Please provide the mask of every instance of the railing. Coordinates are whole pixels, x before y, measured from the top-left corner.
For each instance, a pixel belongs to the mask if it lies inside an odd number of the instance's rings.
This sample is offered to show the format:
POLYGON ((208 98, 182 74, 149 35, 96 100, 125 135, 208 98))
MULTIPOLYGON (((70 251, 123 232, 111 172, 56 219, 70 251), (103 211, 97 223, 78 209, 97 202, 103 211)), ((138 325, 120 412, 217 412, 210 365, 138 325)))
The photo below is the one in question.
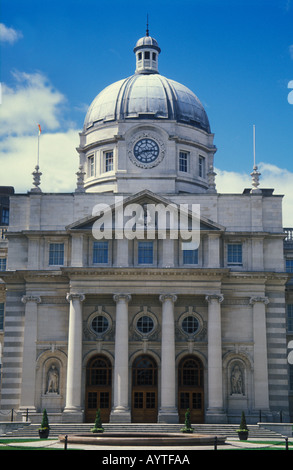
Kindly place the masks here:
POLYGON ((6 238, 7 226, 0 226, 0 241, 3 240, 7 239, 6 238))
POLYGON ((293 248, 293 228, 285 228, 283 229, 286 235, 286 239, 285 237, 284 241, 285 248, 293 248))

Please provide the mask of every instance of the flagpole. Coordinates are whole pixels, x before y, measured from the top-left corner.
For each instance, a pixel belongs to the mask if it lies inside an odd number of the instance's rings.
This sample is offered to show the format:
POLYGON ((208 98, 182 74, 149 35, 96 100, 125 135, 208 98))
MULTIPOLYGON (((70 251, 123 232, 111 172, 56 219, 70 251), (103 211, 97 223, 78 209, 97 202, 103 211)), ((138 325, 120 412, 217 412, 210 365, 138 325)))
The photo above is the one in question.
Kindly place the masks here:
POLYGON ((38 142, 37 157, 37 165, 39 168, 39 143, 41 132, 41 127, 39 123, 38 126, 39 130, 38 135, 38 142))

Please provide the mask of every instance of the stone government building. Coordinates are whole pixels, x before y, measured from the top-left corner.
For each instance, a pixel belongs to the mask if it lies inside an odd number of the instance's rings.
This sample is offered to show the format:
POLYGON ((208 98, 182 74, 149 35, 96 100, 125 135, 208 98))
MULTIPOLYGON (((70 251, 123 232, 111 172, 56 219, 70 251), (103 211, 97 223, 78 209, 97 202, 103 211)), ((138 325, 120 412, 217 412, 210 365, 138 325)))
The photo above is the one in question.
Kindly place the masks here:
POLYGON ((38 422, 43 408, 47 409, 51 422, 93 422, 97 409, 101 408, 102 422, 183 422, 186 409, 190 409, 192 423, 237 423, 243 409, 249 422, 268 421, 292 419, 290 369, 287 359, 287 345, 293 333, 293 295, 289 272, 293 270, 292 230, 282 228, 282 196, 274 194, 274 189, 260 189, 257 167, 252 171, 252 187, 237 194, 219 194, 216 189, 214 166, 215 146, 207 114, 197 97, 185 86, 160 75, 158 67, 160 48, 148 32, 135 45, 136 69, 134 75, 109 85, 93 101, 86 116, 78 150, 80 160, 75 193, 64 194, 41 192, 39 167, 34 171, 34 188, 25 194, 14 194, 13 188, 1 188, 1 224, 0 258, 1 418, 13 408, 19 419, 28 409, 30 420, 38 422), (142 236, 117 238, 117 219, 114 210, 118 196, 124 214, 131 214, 135 204, 142 208, 142 228, 146 226, 148 204, 165 208, 196 204, 200 206, 200 245, 182 249, 181 237, 173 238, 168 226, 165 239, 160 238, 156 218, 153 239, 142 236), (96 238, 94 229, 103 216, 93 209, 102 204, 110 206, 113 225, 112 237, 96 238))

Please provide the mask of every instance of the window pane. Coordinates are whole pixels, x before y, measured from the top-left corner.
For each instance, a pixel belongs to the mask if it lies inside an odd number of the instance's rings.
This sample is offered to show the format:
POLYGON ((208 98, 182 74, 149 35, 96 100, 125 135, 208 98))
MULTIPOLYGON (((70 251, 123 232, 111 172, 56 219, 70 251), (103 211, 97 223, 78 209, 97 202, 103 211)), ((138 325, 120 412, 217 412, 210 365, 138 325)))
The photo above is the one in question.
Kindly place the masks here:
POLYGON ((2 219, 1 223, 6 224, 8 225, 9 223, 9 209, 7 208, 3 208, 2 211, 2 219))
POLYGON ((205 158, 201 156, 199 158, 199 175, 200 177, 204 177, 205 175, 205 158))
POLYGON ((100 242, 94 242, 93 245, 93 263, 108 263, 108 242, 106 241, 102 241, 100 242))
POLYGON ((194 250, 183 250, 183 264, 198 264, 198 249, 194 250))
POLYGON ((234 264, 241 265, 242 263, 242 245, 240 244, 228 244, 227 249, 227 260, 229 264, 234 264))
POLYGON ((105 172, 108 172, 113 170, 113 153, 112 151, 110 152, 105 152, 105 172))
POLYGON ((185 332, 189 334, 193 334, 197 331, 199 327, 199 323, 196 317, 193 316, 189 316, 185 318, 184 319, 182 322, 182 328, 185 332))
POLYGON ((139 242, 138 245, 138 264, 153 264, 153 242, 139 242))
POLYGON ((5 271, 6 269, 6 258, 0 258, 0 271, 5 271))
POLYGON ((188 170, 188 153, 186 152, 180 152, 179 155, 179 170, 183 172, 187 172, 188 170))
POLYGON ((50 244, 49 255, 49 265, 63 265, 64 263, 64 243, 52 243, 50 244))
POLYGON ((293 272, 293 259, 287 259, 286 262, 286 272, 293 272))
POLYGON ((88 157, 89 175, 90 176, 94 176, 94 156, 92 156, 88 157))
POLYGON ((99 315, 94 318, 92 322, 92 327, 95 332, 99 333, 103 333, 108 329, 109 323, 106 317, 102 315, 99 315))
POLYGON ((142 333, 147 333, 151 332, 154 326, 154 323, 151 317, 147 316, 142 316, 137 322, 137 329, 142 333))

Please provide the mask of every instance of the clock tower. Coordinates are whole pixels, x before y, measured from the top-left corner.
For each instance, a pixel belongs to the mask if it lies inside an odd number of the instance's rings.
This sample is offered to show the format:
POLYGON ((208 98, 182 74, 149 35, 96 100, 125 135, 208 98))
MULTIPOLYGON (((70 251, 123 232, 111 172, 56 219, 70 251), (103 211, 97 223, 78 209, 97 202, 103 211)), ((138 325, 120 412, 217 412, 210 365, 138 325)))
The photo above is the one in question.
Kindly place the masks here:
POLYGON ((215 192, 213 163, 216 150, 207 115, 201 103, 195 94, 185 86, 160 74, 158 61, 161 50, 156 40, 150 36, 147 29, 146 35, 138 40, 134 48, 136 63, 135 73, 131 76, 113 83, 100 92, 93 101, 88 110, 80 138, 79 152, 81 169, 84 174, 84 187, 86 192, 108 192, 132 194, 144 189, 163 194, 215 192))

